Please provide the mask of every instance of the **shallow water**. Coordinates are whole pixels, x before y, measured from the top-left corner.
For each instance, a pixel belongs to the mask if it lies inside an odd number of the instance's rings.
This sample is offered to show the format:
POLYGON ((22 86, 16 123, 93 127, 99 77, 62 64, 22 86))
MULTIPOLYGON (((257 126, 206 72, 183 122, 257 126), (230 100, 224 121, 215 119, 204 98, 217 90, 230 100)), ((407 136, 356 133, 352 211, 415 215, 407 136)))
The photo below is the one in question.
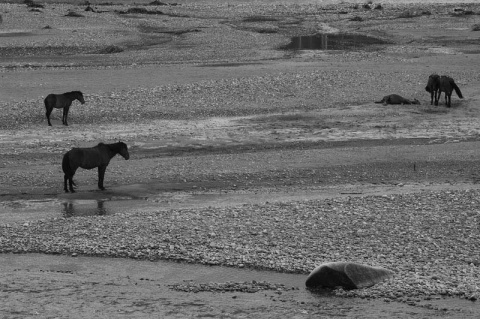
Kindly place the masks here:
POLYGON ((285 50, 354 50, 367 47, 368 46, 386 44, 388 43, 380 39, 364 35, 340 33, 336 34, 320 33, 314 35, 298 36, 290 38, 292 42, 281 48, 285 50))
MULTIPOLYGON (((123 306, 119 305, 117 309, 128 308, 138 300, 160 306, 156 310, 162 318, 160 311, 170 310, 174 313, 188 312, 194 315, 208 307, 208 314, 213 308, 228 311, 237 310, 251 317, 286 317, 291 317, 291 308, 298 314, 298 318, 312 318, 311 314, 321 315, 326 318, 430 318, 434 316, 453 318, 474 318, 478 314, 477 303, 456 298, 445 298, 438 296, 426 301, 419 301, 415 304, 395 301, 371 300, 335 297, 330 290, 314 292, 305 289, 306 275, 280 273, 254 270, 159 261, 154 262, 117 258, 55 256, 38 254, 0 254, 4 279, 14 280, 9 284, 28 296, 34 290, 35 298, 31 297, 33 308, 45 310, 40 306, 43 299, 53 303, 59 298, 68 305, 69 309, 80 308, 77 299, 100 311, 108 306, 109 297, 117 302, 124 301, 123 306), (172 291, 168 286, 188 281, 200 283, 250 282, 254 280, 260 282, 264 281, 296 289, 279 292, 273 291, 263 291, 255 293, 189 293, 172 291), (267 316, 267 312, 274 312, 274 316, 267 316), (93 296, 95 301, 85 300, 93 296)), ((12 304, 12 300, 20 295, 11 294, 5 297, 7 307, 12 304)), ((144 309, 144 318, 149 311, 152 307, 144 309)), ((218 315, 208 317, 221 317, 218 315)))
POLYGON ((143 208, 152 204, 140 199, 122 198, 96 199, 67 199, 47 198, 40 200, 31 199, 29 200, 17 200, 0 202, 0 224, 6 224, 16 222, 31 221, 48 218, 63 217, 95 216, 108 215, 130 211, 135 208, 143 208))
POLYGON ((137 200, 129 199, 115 200, 99 199, 101 200, 91 199, 78 199, 74 200, 68 200, 61 202, 61 207, 55 207, 56 211, 60 210, 61 217, 96 216, 111 215, 116 213, 123 212, 136 207, 141 207, 144 200, 137 200))
POLYGON ((0 37, 13 37, 28 36, 33 34, 30 32, 0 32, 0 37))

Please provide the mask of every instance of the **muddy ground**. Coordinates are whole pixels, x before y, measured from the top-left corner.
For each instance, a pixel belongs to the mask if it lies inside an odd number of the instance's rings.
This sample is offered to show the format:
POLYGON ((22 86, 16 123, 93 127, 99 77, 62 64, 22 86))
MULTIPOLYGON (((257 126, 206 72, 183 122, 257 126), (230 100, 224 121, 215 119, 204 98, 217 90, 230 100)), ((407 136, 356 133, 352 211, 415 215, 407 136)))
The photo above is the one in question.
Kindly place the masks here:
MULTIPOLYGON (((475 4, 385 4, 383 9, 355 8, 353 4, 272 4, 208 1, 191 4, 179 1, 177 5, 146 6, 150 13, 123 13, 135 4, 94 5, 95 12, 84 12, 85 6, 48 3, 37 12, 22 4, 1 4, 0 45, 1 107, 0 124, 0 224, 14 224, 49 218, 188 208, 235 206, 352 196, 418 193, 426 191, 478 189, 479 171, 480 58, 478 47, 480 33, 472 30, 480 21, 480 7, 475 4), (96 190, 96 171, 79 171, 75 177, 78 185, 76 194, 64 194, 60 161, 63 153, 74 146, 89 146, 121 139, 129 145, 131 159, 114 158, 106 171, 106 191, 96 190), (381 41, 362 40, 335 50, 284 50, 294 36, 332 33, 365 35, 381 41), (73 102, 67 127, 61 125, 61 112, 55 109, 51 127, 47 126, 42 103, 47 93, 59 93, 78 89, 85 93, 86 105, 73 102), (430 105, 430 95, 423 89, 431 72, 453 76, 465 98, 452 95, 452 107, 430 105), (421 105, 385 105, 373 103, 391 92, 421 101, 421 105), (84 17, 64 17, 69 10, 81 13, 84 17), (120 52, 103 51, 118 47, 120 52)), ((418 302, 338 298, 327 293, 316 295, 303 290, 303 276, 256 272, 248 275, 239 270, 130 260, 83 257, 3 254, 1 280, 2 318, 51 317, 225 317, 335 317, 370 318, 479 317, 478 302, 444 297, 418 302), (230 277, 281 282, 298 290, 245 293, 180 292, 169 289, 167 283, 190 279, 196 281, 227 281, 230 277)))

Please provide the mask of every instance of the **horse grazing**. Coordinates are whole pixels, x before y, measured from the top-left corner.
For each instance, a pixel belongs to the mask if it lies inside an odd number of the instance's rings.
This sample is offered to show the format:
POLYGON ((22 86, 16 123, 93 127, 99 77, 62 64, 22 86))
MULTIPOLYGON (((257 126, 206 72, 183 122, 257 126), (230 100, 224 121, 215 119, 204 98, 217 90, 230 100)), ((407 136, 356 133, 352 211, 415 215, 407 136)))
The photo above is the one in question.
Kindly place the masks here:
POLYGON ((89 148, 74 148, 69 151, 63 156, 62 167, 64 174, 64 189, 68 194, 67 180, 69 183, 70 192, 74 193, 73 184, 74 186, 73 177, 76 171, 79 167, 85 169, 92 169, 98 166, 98 188, 102 190, 105 189, 103 185, 105 172, 110 160, 117 154, 119 154, 127 160, 129 159, 129 152, 126 144, 122 142, 119 142, 110 144, 99 143, 97 146, 89 148))
POLYGON ((439 88, 438 99, 439 99, 442 92, 442 91, 445 92, 445 102, 447 107, 451 107, 451 96, 454 89, 459 98, 463 98, 463 96, 459 88, 454 81, 453 78, 446 76, 441 76, 439 80, 439 88))
POLYGON ((46 111, 46 116, 48 121, 48 125, 52 126, 50 119, 50 114, 54 108, 63 108, 62 124, 68 126, 67 120, 68 116, 69 109, 73 101, 77 100, 84 104, 85 102, 82 92, 78 91, 72 91, 67 93, 59 94, 49 94, 44 100, 46 111))
POLYGON ((425 88, 426 91, 431 93, 431 105, 433 105, 435 101, 435 106, 436 105, 438 105, 438 100, 440 96, 438 93, 440 76, 436 74, 433 74, 429 76, 429 78, 427 84, 425 88))
POLYGON ((375 103, 383 103, 384 105, 391 104, 420 104, 420 103, 417 99, 411 100, 406 99, 399 95, 395 94, 391 94, 386 96, 385 96, 379 101, 375 101, 375 103))

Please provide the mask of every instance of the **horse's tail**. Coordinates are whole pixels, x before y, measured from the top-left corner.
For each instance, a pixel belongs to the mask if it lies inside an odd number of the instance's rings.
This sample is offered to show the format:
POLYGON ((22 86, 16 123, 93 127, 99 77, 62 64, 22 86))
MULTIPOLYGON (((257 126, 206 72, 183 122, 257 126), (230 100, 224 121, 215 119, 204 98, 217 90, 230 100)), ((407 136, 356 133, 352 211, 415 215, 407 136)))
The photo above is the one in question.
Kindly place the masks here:
POLYGON ((459 88, 454 81, 451 81, 451 84, 459 98, 463 98, 463 96, 459 88))
MULTIPOLYGON (((62 169, 65 175, 70 176, 68 177, 73 177, 72 174, 72 170, 70 165, 69 152, 68 152, 63 156, 62 165, 62 169)), ((76 185, 72 178, 72 184, 76 186, 76 185)))
POLYGON ((69 152, 68 152, 64 154, 62 162, 62 169, 65 174, 69 174, 71 173, 71 169, 69 161, 69 152))
POLYGON ((48 109, 48 102, 49 96, 47 96, 44 100, 44 104, 46 109, 48 109))
POLYGON ((54 94, 50 94, 46 96, 44 100, 44 104, 47 109, 50 105, 51 106, 55 105, 56 102, 55 101, 56 99, 54 94))

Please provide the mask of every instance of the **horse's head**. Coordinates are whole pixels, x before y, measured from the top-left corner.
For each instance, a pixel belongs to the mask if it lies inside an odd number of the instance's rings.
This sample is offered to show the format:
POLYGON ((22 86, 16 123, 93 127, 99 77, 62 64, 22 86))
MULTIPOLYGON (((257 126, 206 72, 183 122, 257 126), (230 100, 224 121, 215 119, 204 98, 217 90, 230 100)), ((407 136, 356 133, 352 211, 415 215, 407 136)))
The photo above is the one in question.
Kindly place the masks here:
POLYGON ((130 159, 129 158, 129 155, 128 148, 126 144, 122 142, 118 142, 117 144, 119 145, 119 151, 118 153, 126 160, 130 159))
POLYGON ((75 96, 78 101, 80 101, 81 104, 85 104, 85 102, 84 97, 82 92, 78 91, 76 92, 76 96, 75 96))
POLYGON ((440 76, 436 74, 433 74, 429 76, 428 82, 427 86, 432 87, 433 87, 437 86, 440 78, 440 76))

